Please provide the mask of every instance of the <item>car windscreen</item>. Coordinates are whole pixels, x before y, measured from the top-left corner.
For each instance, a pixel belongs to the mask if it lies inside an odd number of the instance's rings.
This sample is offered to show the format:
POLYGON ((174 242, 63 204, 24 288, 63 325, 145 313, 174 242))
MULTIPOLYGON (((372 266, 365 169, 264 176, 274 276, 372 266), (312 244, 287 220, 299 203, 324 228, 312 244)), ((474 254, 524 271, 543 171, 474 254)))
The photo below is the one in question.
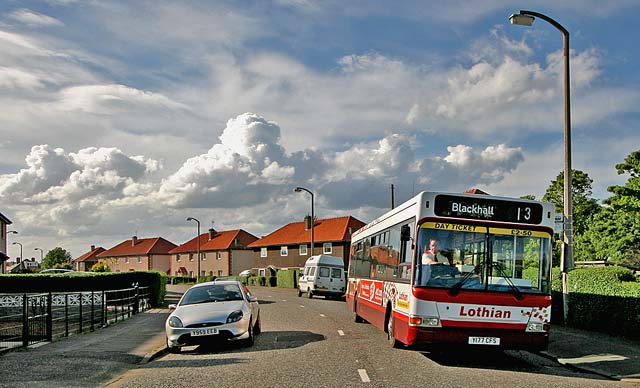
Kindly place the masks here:
POLYGON ((242 292, 237 284, 213 284, 213 285, 193 287, 186 292, 180 304, 181 306, 186 305, 202 303, 221 302, 239 300, 243 300, 242 292))

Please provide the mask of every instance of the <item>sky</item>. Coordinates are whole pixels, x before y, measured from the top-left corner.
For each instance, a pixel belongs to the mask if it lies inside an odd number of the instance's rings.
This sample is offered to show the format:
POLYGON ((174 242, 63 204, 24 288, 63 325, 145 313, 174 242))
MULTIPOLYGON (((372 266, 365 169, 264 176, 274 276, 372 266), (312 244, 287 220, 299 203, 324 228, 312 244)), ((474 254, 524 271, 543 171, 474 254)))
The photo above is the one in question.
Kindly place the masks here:
POLYGON ((560 22, 571 34, 571 103, 573 168, 586 172, 593 180, 593 196, 600 201, 608 197, 607 186, 626 183, 627 177, 616 174, 615 165, 640 147, 640 54, 634 37, 640 37, 636 15, 640 7, 637 1, 422 1, 345 1, 331 0, 219 1, 3 0, 0 7, 0 213, 11 219, 8 252, 12 258, 21 255, 16 241, 23 244, 23 257, 40 257, 36 249, 65 248, 75 258, 89 251, 91 245, 109 248, 137 234, 138 238, 161 237, 179 245, 196 236, 196 224, 186 217, 200 219, 202 232, 213 226, 216 230, 243 229, 259 237, 310 213, 310 195, 292 191, 298 185, 313 191, 315 215, 320 219, 350 215, 368 223, 390 208, 390 184, 394 184, 397 205, 423 190, 459 192, 475 187, 499 196, 541 195, 564 167, 564 120, 562 34, 547 22, 537 19, 532 27, 510 25, 507 17, 523 8, 542 13, 560 22))

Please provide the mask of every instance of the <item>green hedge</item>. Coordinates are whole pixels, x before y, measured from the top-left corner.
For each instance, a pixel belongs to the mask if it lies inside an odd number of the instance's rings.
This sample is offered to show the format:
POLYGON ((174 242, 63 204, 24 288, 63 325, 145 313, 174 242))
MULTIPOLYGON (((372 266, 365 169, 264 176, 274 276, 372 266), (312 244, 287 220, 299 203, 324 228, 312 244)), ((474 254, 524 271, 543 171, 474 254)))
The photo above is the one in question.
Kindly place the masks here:
POLYGON ((119 273, 115 272, 104 272, 100 273, 88 272, 77 272, 66 274, 6 274, 0 275, 0 293, 28 293, 51 292, 99 291, 131 288, 135 283, 142 287, 150 287, 150 301, 153 307, 162 305, 166 292, 166 274, 158 271, 136 271, 119 273))
POLYGON ((275 276, 267 276, 269 277, 261 276, 251 276, 246 278, 246 284, 250 286, 261 286, 276 287, 277 285, 277 277, 275 276))
MULTIPOLYGON (((578 268, 569 272, 568 276, 569 298, 569 306, 568 325, 588 330, 593 330, 636 338, 640 338, 640 283, 635 277, 633 272, 625 268, 613 266, 599 267, 578 268)), ((553 296, 552 317, 554 323, 561 323, 563 316, 561 284, 561 278, 559 269, 553 268, 552 279, 553 296)))
POLYGON ((277 273, 277 287, 286 288, 298 288, 298 275, 301 271, 297 269, 291 270, 279 270, 277 273))

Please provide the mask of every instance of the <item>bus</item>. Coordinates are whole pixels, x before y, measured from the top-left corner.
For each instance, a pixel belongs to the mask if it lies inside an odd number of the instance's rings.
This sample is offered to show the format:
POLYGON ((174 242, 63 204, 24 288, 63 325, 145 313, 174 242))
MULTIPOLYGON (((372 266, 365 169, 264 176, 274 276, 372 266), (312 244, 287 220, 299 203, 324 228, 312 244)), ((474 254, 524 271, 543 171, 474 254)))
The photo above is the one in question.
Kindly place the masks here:
POLYGON ((555 211, 552 203, 479 194, 461 194, 438 192, 422 192, 406 202, 389 211, 352 234, 346 300, 356 322, 366 321, 385 331, 392 347, 404 345, 429 348, 488 347, 507 349, 544 350, 548 347, 551 309, 551 261, 555 211))

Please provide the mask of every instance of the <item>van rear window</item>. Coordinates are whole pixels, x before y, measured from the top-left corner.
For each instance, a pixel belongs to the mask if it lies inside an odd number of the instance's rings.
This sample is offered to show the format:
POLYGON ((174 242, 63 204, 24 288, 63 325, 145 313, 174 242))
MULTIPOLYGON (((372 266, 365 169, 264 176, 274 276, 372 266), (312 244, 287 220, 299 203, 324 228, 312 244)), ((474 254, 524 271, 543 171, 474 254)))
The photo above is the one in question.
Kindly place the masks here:
POLYGON ((331 271, 331 277, 334 278, 341 278, 341 274, 342 270, 338 268, 332 268, 331 271))
POLYGON ((330 268, 326 267, 319 267, 319 276, 322 277, 327 277, 327 279, 330 275, 330 268))

